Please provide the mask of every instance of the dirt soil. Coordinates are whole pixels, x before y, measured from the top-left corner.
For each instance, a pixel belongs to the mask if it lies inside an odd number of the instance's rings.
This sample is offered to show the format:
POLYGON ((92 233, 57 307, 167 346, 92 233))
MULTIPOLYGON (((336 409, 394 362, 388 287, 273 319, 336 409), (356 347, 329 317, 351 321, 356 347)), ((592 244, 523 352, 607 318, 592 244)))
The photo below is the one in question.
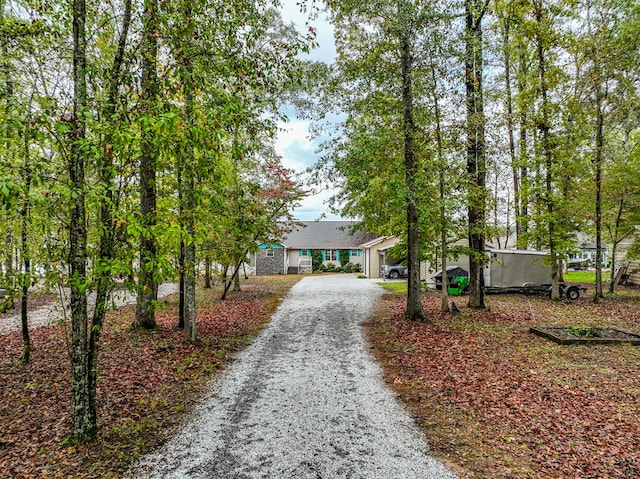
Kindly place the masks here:
POLYGON ((640 348, 627 345, 560 345, 528 332, 531 326, 552 325, 621 327, 633 331, 640 331, 640 296, 637 290, 625 289, 595 306, 587 296, 576 301, 554 302, 545 298, 530 298, 518 295, 495 295, 487 297, 488 311, 474 311, 464 308, 466 297, 453 298, 462 314, 440 314, 440 297, 428 292, 422 301, 431 320, 426 323, 407 322, 401 317, 406 304, 402 295, 387 294, 377 310, 376 318, 368 327, 368 334, 376 355, 384 366, 386 381, 415 416, 425 432, 436 455, 464 478, 525 478, 548 479, 577 478, 639 478, 640 472, 640 348))

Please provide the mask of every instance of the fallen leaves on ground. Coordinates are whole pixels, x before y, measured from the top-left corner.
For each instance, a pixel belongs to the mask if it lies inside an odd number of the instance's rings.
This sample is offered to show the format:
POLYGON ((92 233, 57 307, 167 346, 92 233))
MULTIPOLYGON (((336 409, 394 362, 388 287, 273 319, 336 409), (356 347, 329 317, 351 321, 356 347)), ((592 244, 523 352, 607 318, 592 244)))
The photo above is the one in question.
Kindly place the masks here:
POLYGON ((26 365, 18 363, 22 346, 20 332, 0 336, 0 478, 63 478, 67 479, 119 477, 137 456, 161 443, 192 407, 208 381, 221 371, 233 353, 245 345, 266 323, 285 292, 300 277, 252 277, 239 292, 230 293, 227 300, 219 301, 219 290, 199 290, 197 324, 199 341, 196 345, 182 342, 182 331, 177 329, 177 295, 165 303, 156 316, 158 327, 155 331, 137 331, 130 328, 134 318, 134 306, 110 313, 104 329, 99 360, 100 374, 98 390, 99 438, 85 445, 74 445, 70 440, 70 359, 63 327, 59 325, 38 328, 31 331, 32 361, 26 365))
MULTIPOLYGON (((587 297, 574 301, 554 301, 517 295, 487 296, 488 311, 476 311, 463 308, 460 315, 440 314, 440 296, 433 293, 426 293, 422 302, 431 321, 420 323, 403 320, 405 301, 403 295, 387 294, 377 310, 376 319, 367 327, 373 350, 384 366, 386 380, 414 415, 429 437, 431 448, 462 477, 477 478, 640 478, 640 348, 632 346, 580 345, 562 346, 528 332, 530 325, 617 326, 640 332, 640 294, 632 289, 615 296, 609 296, 596 305, 587 297)), ((466 298, 452 298, 460 308, 466 298)))

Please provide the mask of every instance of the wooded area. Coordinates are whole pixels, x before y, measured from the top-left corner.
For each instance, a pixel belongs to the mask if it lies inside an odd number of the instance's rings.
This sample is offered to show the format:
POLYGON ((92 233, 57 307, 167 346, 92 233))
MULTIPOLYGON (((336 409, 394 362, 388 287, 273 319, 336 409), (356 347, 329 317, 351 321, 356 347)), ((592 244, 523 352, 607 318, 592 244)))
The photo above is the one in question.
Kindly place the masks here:
MULTIPOLYGON (((582 232, 595 238, 597 278, 596 303, 602 295, 602 251, 607 245, 615 257, 616 245, 640 223, 639 129, 640 57, 640 9, 636 1, 500 0, 361 2, 344 0, 329 2, 336 29, 337 58, 335 68, 325 75, 326 95, 320 109, 344 115, 341 132, 324 144, 323 157, 317 166, 319 180, 339 181, 340 187, 332 202, 336 212, 361 218, 367 231, 404 238, 409 267, 418 270, 418 258, 445 265, 453 242, 466 237, 469 243, 463 251, 471 257, 469 307, 484 309, 482 277, 485 244, 546 250, 552 270, 553 297, 558 299, 562 260, 578 248, 577 235, 582 232)), ((409 289, 406 315, 417 320, 425 317, 409 289)))
POLYGON ((4 240, 0 248, 2 263, 1 285, 9 307, 20 296, 23 316, 23 362, 28 362, 32 352, 28 324, 28 300, 31 289, 49 290, 70 289, 73 437, 80 442, 96 435, 96 391, 100 338, 110 293, 119 282, 138 292, 135 328, 155 329, 156 291, 162 281, 180 276, 181 304, 176 324, 184 329, 184 341, 197 341, 195 293, 196 263, 235 266, 262 242, 278 236, 291 220, 290 212, 304 194, 294 172, 284 168, 273 148, 282 102, 298 88, 303 65, 295 56, 313 46, 314 32, 311 28, 302 35, 282 21, 276 5, 262 0, 245 2, 131 0, 100 2, 80 0, 65 2, 8 0, 0 2, 0 100, 1 104, 0 189, 4 240), (87 296, 94 291, 98 299, 94 314, 88 321, 87 296))

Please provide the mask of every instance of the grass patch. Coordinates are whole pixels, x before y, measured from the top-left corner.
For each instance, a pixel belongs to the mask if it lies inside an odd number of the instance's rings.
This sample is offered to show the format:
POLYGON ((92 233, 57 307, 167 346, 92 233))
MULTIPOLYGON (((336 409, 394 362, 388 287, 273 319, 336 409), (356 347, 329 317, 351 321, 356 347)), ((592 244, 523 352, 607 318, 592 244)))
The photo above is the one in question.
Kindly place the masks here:
MULTIPOLYGON (((576 283, 595 284, 595 271, 571 271, 564 274, 564 278, 567 283, 576 283)), ((608 273, 603 274, 603 279, 608 278, 608 273)))
POLYGON ((393 291, 397 293, 407 293, 407 289, 408 287, 407 282, 402 281, 404 282, 378 282, 377 284, 388 290, 393 291))

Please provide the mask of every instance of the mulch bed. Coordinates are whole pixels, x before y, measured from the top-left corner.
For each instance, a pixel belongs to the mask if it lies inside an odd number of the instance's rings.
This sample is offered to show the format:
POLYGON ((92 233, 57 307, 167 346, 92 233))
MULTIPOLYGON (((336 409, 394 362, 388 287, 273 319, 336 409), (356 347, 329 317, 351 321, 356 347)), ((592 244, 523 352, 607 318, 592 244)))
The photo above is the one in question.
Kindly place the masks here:
POLYGON ((540 336, 545 337, 559 344, 564 344, 568 345, 573 344, 627 344, 640 345, 640 334, 625 330, 620 328, 608 327, 592 327, 570 326, 543 326, 530 328, 531 332, 540 336))
MULTIPOLYGON (((431 322, 415 323, 401 318, 406 304, 402 295, 388 294, 379 306, 375 319, 367 328, 374 352, 384 366, 385 378, 425 431, 435 454, 464 478, 523 478, 550 479, 573 478, 640 478, 640 348, 626 345, 562 346, 530 333, 528 328, 541 325, 619 327, 634 331, 640 329, 640 295, 629 289, 626 294, 606 298, 596 306, 586 297, 572 302, 508 295, 486 298, 491 311, 474 311, 463 308, 460 315, 440 314, 440 297, 428 292, 422 300, 431 322)), ((466 298, 456 298, 459 308, 466 298)))

